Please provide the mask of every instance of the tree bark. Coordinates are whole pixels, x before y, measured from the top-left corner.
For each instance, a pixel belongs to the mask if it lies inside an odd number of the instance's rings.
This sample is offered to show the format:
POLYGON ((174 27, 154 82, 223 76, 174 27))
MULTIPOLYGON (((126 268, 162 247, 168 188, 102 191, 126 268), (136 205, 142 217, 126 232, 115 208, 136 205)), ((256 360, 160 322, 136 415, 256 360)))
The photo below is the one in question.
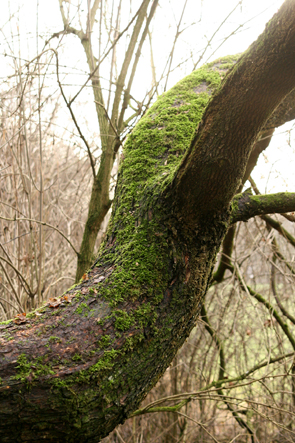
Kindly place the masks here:
POLYGON ((267 26, 265 31, 236 64, 203 113, 213 87, 220 83, 220 74, 208 66, 191 74, 158 99, 127 140, 120 170, 110 226, 96 262, 80 284, 72 288, 59 299, 50 300, 44 307, 27 316, 21 315, 13 321, 1 325, 0 353, 2 357, 0 368, 0 442, 97 442, 130 416, 166 369, 195 324, 210 280, 215 258, 230 221, 230 203, 242 178, 252 146, 274 109, 295 86, 295 2, 288 0, 267 26))

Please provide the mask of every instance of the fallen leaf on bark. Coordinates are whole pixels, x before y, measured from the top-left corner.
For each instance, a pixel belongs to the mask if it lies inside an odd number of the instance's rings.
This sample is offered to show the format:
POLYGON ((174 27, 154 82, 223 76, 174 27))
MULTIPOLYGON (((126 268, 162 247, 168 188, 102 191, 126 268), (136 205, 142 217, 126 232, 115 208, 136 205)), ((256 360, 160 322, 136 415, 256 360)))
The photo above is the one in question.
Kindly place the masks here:
POLYGON ((49 301, 48 305, 50 308, 54 308, 58 307, 61 303, 61 300, 57 298, 50 298, 49 301))
POLYGON ((72 294, 69 294, 62 296, 60 300, 64 303, 70 303, 72 300, 76 295, 76 293, 72 294))
POLYGON ((26 317, 26 313, 21 313, 23 314, 17 314, 16 318, 14 319, 14 323, 19 325, 20 324, 26 323, 28 321, 26 317))

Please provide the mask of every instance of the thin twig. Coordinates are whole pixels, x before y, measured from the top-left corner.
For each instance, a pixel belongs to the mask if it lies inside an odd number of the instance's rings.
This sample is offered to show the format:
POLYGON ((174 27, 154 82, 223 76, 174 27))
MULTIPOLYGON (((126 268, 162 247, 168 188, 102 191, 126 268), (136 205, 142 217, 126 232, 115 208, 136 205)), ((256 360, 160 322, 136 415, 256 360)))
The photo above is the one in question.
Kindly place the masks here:
POLYGON ((69 244, 72 248, 76 255, 79 255, 78 251, 75 248, 71 242, 64 233, 54 226, 48 223, 41 221, 33 219, 27 218, 9 218, 1 216, 0 215, 0 219, 2 219, 8 221, 25 221, 34 222, 44 226, 46 226, 57 231, 69 244))
POLYGON ((95 74, 104 60, 105 60, 110 52, 117 43, 119 40, 125 33, 129 28, 139 14, 142 7, 142 4, 132 19, 126 27, 117 37, 114 41, 114 42, 110 47, 103 57, 98 63, 96 67, 93 71, 88 77, 88 78, 73 98, 70 100, 69 105, 71 105, 82 91, 85 87, 89 81, 95 74))

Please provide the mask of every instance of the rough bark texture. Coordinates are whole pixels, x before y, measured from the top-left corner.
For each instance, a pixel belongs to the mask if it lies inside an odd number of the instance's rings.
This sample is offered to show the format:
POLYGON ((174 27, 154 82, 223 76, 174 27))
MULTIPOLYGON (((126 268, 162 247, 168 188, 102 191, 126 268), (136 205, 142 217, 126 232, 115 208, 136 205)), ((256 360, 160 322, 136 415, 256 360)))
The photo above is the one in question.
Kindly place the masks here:
POLYGON ((163 373, 195 324, 211 275, 216 255, 230 221, 229 204, 242 177, 252 145, 266 121, 280 101, 295 85, 295 1, 287 1, 267 27, 265 32, 236 65, 203 114, 212 89, 221 82, 218 70, 206 67, 190 75, 161 97, 139 123, 126 143, 123 162, 120 170, 110 226, 97 261, 84 280, 56 301, 52 301, 26 318, 22 316, 1 326, 0 352, 2 359, 0 367, 0 442, 97 442, 132 413, 163 373), (194 139, 194 132, 202 118, 202 122, 194 139))

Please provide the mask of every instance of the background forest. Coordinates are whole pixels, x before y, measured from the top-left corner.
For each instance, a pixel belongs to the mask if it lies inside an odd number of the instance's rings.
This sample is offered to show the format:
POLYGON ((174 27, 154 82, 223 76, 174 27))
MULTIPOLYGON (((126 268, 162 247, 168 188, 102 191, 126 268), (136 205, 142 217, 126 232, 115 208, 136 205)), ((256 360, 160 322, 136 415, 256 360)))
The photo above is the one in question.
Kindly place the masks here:
MULTIPOLYGON (((26 313, 50 299, 52 309, 59 306, 58 296, 82 277, 94 260, 108 223, 118 166, 125 140, 136 123, 158 96, 180 79, 204 63, 229 54, 244 51, 282 2, 262 5, 257 13, 251 1, 227 1, 221 11, 217 1, 193 1, 144 0, 140 2, 125 0, 54 0, 51 12, 39 1, 30 0, 20 4, 8 3, 1 24, 0 151, 0 321, 14 317, 16 323, 25 322, 26 313)), ((148 396, 143 405, 153 409, 133 417, 102 441, 106 443, 243 442, 291 442, 295 440, 295 367, 294 256, 295 238, 293 214, 257 217, 230 229, 225 239, 197 326, 165 374, 148 396)), ((262 185, 268 191, 292 189, 292 178, 287 174, 294 152, 292 122, 274 134, 266 133, 262 141, 258 165, 244 185, 256 194, 262 185), (286 159, 280 172, 277 162, 284 151, 286 159)))

